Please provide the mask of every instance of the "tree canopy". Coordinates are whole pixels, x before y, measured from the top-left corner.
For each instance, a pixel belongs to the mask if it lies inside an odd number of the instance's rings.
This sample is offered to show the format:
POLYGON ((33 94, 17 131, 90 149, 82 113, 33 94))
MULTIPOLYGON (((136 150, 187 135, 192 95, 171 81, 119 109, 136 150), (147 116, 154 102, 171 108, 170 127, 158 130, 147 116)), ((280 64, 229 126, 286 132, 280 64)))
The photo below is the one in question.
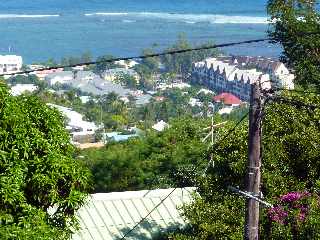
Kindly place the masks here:
POLYGON ((76 227, 75 211, 84 203, 89 187, 89 172, 73 159, 74 149, 70 142, 70 135, 65 131, 64 119, 58 111, 48 107, 36 97, 30 96, 11 97, 5 85, 1 83, 0 88, 0 239, 67 239, 76 227))
MULTIPOLYGON (((320 182, 320 165, 318 160, 320 156, 319 148, 320 140, 320 97, 315 95, 303 96, 287 92, 286 98, 298 99, 308 104, 314 104, 319 107, 315 110, 291 106, 287 104, 275 103, 268 105, 263 123, 263 137, 262 144, 263 148, 262 163, 262 193, 265 200, 272 204, 278 204, 280 197, 290 192, 308 192, 313 200, 309 204, 303 203, 309 209, 297 226, 297 234, 295 238, 291 231, 293 222, 291 218, 287 218, 284 222, 271 221, 269 209, 262 208, 260 231, 262 239, 319 239, 320 234, 320 207, 318 202, 320 182)), ((213 154, 214 165, 209 168, 205 177, 198 173, 195 181, 200 197, 195 197, 195 202, 190 205, 184 207, 184 214, 190 223, 185 232, 175 234, 173 239, 242 239, 245 213, 245 199, 229 190, 229 186, 245 189, 245 182, 247 155, 248 124, 246 121, 223 141, 219 140, 212 150, 213 154)))
POLYGON ((296 76, 296 83, 306 88, 314 87, 315 88, 320 89, 320 22, 320 16, 317 8, 318 4, 317 1, 293 0, 286 1, 278 0, 268 0, 268 12, 271 16, 272 24, 269 33, 270 37, 274 38, 283 48, 281 60, 289 65, 293 69, 296 76))

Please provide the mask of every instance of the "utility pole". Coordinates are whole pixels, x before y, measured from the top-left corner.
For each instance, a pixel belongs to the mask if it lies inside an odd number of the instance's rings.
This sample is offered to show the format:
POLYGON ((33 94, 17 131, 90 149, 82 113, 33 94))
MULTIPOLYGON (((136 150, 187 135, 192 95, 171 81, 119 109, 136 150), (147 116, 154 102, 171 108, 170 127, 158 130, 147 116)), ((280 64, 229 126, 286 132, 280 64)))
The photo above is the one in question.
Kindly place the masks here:
MULTIPOLYGON (((211 121, 211 125, 208 127, 203 129, 204 131, 209 130, 211 131, 206 135, 206 137, 202 139, 203 144, 211 135, 211 141, 208 148, 213 147, 215 140, 215 130, 219 128, 224 126, 227 122, 225 122, 219 123, 214 125, 214 120, 212 115, 211 121)), ((205 176, 211 164, 214 166, 213 157, 213 153, 211 153, 210 157, 210 161, 205 170, 202 176, 205 176)))
MULTIPOLYGON (((260 171, 261 165, 261 151, 260 147, 261 139, 261 131, 262 109, 262 101, 260 88, 260 84, 258 82, 251 85, 251 94, 249 116, 249 140, 248 145, 249 149, 247 170, 246 183, 246 191, 250 194, 256 197, 260 197, 260 187, 261 175, 260 171)), ((244 240, 259 240, 259 202, 251 198, 248 198, 246 204, 246 210, 245 227, 244 240)))

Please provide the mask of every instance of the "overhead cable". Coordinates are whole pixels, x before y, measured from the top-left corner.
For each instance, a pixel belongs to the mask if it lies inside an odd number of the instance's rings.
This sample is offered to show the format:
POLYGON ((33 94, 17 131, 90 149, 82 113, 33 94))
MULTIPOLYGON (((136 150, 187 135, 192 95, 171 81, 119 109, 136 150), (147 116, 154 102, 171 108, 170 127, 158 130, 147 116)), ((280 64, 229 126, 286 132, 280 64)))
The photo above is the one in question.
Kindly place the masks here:
POLYGON ((164 198, 149 212, 148 213, 148 214, 139 221, 135 226, 125 233, 121 239, 122 240, 124 239, 133 231, 142 223, 156 210, 159 206, 163 204, 165 200, 169 198, 170 196, 177 188, 175 188, 164 198))
POLYGON ((16 75, 27 74, 40 71, 52 70, 62 68, 72 68, 82 66, 86 66, 98 64, 103 63, 110 63, 118 61, 122 61, 140 59, 144 59, 148 58, 164 56, 169 55, 178 54, 195 51, 206 50, 220 48, 233 46, 238 45, 256 43, 273 40, 270 38, 266 38, 262 39, 258 39, 235 42, 219 44, 209 45, 194 48, 182 49, 178 50, 166 51, 158 53, 142 55, 139 56, 123 57, 106 59, 97 61, 93 61, 76 64, 64 65, 59 65, 50 67, 46 67, 37 69, 22 71, 17 72, 13 73, 8 73, 0 74, 0 76, 9 76, 16 75))

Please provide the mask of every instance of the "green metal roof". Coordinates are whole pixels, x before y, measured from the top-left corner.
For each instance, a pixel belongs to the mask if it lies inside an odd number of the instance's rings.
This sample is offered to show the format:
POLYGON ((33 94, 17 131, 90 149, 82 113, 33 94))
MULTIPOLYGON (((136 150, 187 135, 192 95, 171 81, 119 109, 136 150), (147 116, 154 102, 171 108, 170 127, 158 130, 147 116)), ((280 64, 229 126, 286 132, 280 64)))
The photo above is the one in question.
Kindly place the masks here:
MULTIPOLYGON (((149 191, 148 190, 131 192, 109 193, 92 194, 88 203, 79 210, 77 214, 80 222, 81 230, 73 236, 72 240, 113 240, 120 239, 149 213, 157 205, 174 189, 158 189, 149 191)), ((191 202, 191 193, 196 189, 192 188, 186 188, 180 189, 178 188, 144 221, 124 239, 134 239, 143 240, 152 239, 157 235, 170 229, 183 228, 186 224, 183 218, 181 217, 180 212, 177 208, 183 205, 191 202)))

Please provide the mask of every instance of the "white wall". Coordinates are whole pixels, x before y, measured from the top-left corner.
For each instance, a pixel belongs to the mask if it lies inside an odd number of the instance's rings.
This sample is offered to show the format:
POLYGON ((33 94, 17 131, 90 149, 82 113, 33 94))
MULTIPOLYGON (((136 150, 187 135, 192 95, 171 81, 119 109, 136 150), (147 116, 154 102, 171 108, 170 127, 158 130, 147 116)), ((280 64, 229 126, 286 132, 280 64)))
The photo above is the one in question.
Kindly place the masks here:
POLYGON ((21 70, 23 62, 22 58, 21 56, 11 55, 0 55, 0 73, 13 73, 21 70))

